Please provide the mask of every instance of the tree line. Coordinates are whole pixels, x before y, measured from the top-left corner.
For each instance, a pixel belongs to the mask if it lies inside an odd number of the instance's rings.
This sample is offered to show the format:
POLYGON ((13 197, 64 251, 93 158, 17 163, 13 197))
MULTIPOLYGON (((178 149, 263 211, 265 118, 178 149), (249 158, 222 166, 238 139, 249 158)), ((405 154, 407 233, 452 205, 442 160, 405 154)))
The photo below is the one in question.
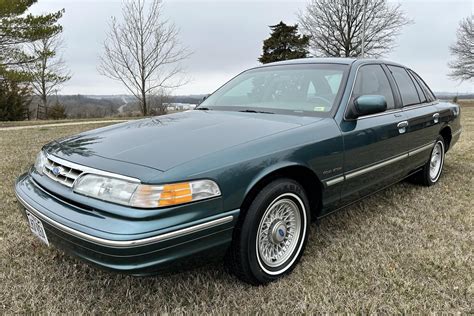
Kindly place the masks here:
MULTIPOLYGON (((262 54, 258 59, 261 63, 308 57, 365 57, 378 58, 384 56, 396 46, 396 39, 404 26, 413 22, 405 14, 399 4, 391 4, 386 0, 308 0, 306 8, 298 14, 298 25, 288 25, 283 22, 270 26, 271 36, 263 41, 262 54)), ((121 19, 113 17, 105 40, 98 70, 101 74, 119 82, 134 96, 142 114, 147 115, 166 112, 162 102, 172 90, 188 82, 181 63, 192 53, 180 42, 178 28, 163 16, 163 0, 124 0, 121 19)), ((53 97, 72 76, 61 56, 63 44, 62 33, 63 29, 59 22, 65 10, 41 15, 33 15, 27 10, 39 0, 0 0, 0 120, 20 120, 26 118, 33 95, 40 101, 39 107, 46 109, 50 118, 60 118, 65 116, 64 107, 53 97)), ((456 41, 450 48, 454 59, 448 64, 452 71, 449 75, 456 80, 472 80, 474 71, 474 48, 473 14, 460 22, 456 41)))

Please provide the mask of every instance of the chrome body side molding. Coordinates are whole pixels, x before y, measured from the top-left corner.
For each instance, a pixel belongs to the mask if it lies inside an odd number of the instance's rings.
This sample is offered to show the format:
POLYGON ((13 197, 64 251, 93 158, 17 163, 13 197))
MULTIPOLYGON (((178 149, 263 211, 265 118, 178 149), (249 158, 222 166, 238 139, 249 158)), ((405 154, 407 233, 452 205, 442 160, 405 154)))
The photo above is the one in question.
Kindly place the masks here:
POLYGON ((345 175, 345 179, 350 179, 367 173, 383 167, 388 165, 399 161, 408 157, 408 154, 405 154, 398 156, 384 161, 356 171, 349 173, 345 175))
POLYGON ((325 181, 324 182, 325 188, 339 183, 344 181, 370 172, 407 158, 423 152, 432 149, 434 143, 430 143, 415 149, 409 152, 372 165, 342 175, 325 181))

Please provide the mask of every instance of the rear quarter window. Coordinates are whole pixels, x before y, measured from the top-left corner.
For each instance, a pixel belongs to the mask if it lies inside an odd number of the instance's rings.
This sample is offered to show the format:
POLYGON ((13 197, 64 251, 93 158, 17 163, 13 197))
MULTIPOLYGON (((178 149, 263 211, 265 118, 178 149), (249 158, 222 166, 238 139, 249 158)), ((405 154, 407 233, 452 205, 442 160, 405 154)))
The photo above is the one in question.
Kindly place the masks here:
POLYGON ((416 80, 420 85, 424 91, 427 99, 430 102, 432 102, 436 100, 436 96, 434 95, 432 91, 425 82, 418 74, 411 70, 409 70, 410 73, 416 80))
POLYGON ((427 102, 427 99, 425 93, 419 83, 409 71, 410 76, 414 83, 420 99, 421 103, 423 103, 427 102))
POLYGON ((404 68, 395 66, 388 66, 388 68, 391 72, 393 76, 398 87, 399 91, 401 95, 403 106, 407 106, 417 104, 421 102, 416 88, 413 81, 410 77, 408 73, 404 68))

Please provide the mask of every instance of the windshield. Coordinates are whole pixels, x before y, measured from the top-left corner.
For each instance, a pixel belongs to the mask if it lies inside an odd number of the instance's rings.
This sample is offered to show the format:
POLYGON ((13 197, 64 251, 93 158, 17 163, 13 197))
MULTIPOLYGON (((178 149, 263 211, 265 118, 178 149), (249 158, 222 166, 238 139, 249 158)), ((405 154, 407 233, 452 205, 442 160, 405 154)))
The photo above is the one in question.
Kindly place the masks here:
POLYGON ((318 115, 329 114, 337 101, 348 66, 337 64, 300 64, 296 65, 273 66, 254 69, 244 72, 230 81, 201 103, 198 109, 242 111, 289 114, 314 114, 318 115))

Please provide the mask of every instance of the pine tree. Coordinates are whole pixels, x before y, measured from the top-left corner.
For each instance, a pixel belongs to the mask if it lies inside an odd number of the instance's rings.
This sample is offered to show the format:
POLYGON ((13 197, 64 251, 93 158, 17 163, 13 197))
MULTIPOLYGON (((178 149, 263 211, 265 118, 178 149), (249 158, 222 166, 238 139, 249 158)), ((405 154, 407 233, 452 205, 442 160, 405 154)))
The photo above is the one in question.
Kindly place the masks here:
POLYGON ((287 25, 281 21, 278 25, 269 26, 272 31, 270 37, 263 41, 263 53, 258 60, 264 64, 272 62, 308 57, 309 36, 307 36, 298 34, 298 25, 287 25))
POLYGON ((11 80, 4 80, 0 78, 0 121, 10 121, 23 120, 25 117, 26 111, 28 111, 28 106, 30 102, 30 91, 28 86, 24 84, 11 80))
POLYGON ((32 79, 32 75, 23 69, 26 64, 31 63, 37 59, 25 50, 26 44, 32 43, 45 38, 49 38, 61 32, 62 27, 56 22, 63 16, 64 10, 53 13, 40 15, 35 15, 28 13, 28 8, 38 1, 36 0, 0 0, 0 120, 23 120, 28 109, 28 106, 31 100, 31 90, 30 83, 32 79))
POLYGON ((29 43, 45 38, 49 37, 62 31, 62 27, 56 23, 62 16, 64 12, 63 10, 53 13, 41 15, 34 15, 27 13, 28 8, 38 0, 0 0, 0 71, 12 71, 14 67, 32 60, 33 58, 23 51, 23 45, 29 43))

